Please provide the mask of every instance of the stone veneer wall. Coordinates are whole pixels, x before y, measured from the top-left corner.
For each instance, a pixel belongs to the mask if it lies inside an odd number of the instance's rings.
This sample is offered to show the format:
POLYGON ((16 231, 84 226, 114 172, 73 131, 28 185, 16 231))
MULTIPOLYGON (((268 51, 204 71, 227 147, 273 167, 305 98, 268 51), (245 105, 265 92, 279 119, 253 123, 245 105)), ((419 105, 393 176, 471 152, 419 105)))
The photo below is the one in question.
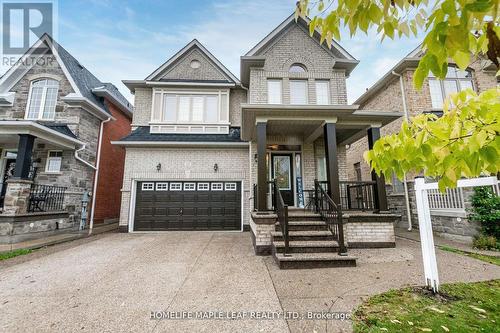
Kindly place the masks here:
MULTIPOLYGON (((53 55, 49 54, 43 57, 44 61, 37 62, 11 90, 15 92, 15 98, 13 106, 0 106, 0 119, 24 119, 31 82, 40 78, 50 78, 59 81, 59 88, 54 120, 49 123, 57 123, 66 124, 78 138, 86 144, 86 150, 79 152, 80 156, 91 164, 95 164, 100 120, 88 112, 78 107, 69 107, 61 98, 74 92, 62 69, 53 55)), ((47 155, 49 150, 61 150, 61 149, 35 140, 33 155, 34 160, 40 157, 41 161, 35 183, 48 185, 54 185, 67 187, 65 199, 65 208, 73 215, 75 220, 79 220, 82 195, 87 190, 91 192, 94 170, 75 159, 73 150, 63 150, 61 173, 45 173, 47 155)), ((17 149, 17 145, 3 145, 3 149, 17 149)))
POLYGON ((249 171, 249 152, 247 148, 196 148, 127 148, 125 162, 120 219, 119 225, 124 232, 128 225, 132 185, 134 180, 168 180, 172 179, 181 180, 229 180, 242 181, 243 193, 243 218, 244 224, 249 224, 250 204, 251 189, 249 171), (156 166, 160 162, 163 170, 157 173, 156 166), (214 163, 218 163, 218 172, 214 172, 213 167, 214 163))
POLYGON ((32 213, 15 216, 10 216, 0 215, 0 244, 10 244, 50 236, 61 232, 65 232, 76 227, 71 218, 67 212, 54 212, 52 213, 32 213))

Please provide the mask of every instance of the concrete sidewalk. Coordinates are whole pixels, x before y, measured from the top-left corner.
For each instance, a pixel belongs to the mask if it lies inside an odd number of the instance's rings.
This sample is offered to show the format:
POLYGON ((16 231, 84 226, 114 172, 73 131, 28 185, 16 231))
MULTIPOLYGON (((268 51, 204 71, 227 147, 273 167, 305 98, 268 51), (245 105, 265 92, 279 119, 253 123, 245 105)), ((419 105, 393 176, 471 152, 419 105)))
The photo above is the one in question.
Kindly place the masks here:
MULTIPOLYGON (((454 248, 465 252, 474 253, 496 257, 500 257, 500 251, 496 251, 482 250, 474 249, 471 244, 455 241, 444 238, 434 234, 434 240, 435 246, 446 246, 454 248)), ((395 233, 397 237, 403 238, 420 242, 420 235, 418 229, 412 229, 412 231, 409 231, 405 228, 395 228, 395 233)))
MULTIPOLYGON (((15 250, 24 249, 35 249, 43 247, 66 242, 88 237, 88 230, 84 230, 80 231, 77 230, 64 233, 59 234, 38 239, 31 240, 10 244, 0 244, 0 252, 7 252, 15 250)), ((92 235, 95 235, 119 229, 117 221, 116 223, 111 223, 105 224, 95 225, 93 229, 92 235)))

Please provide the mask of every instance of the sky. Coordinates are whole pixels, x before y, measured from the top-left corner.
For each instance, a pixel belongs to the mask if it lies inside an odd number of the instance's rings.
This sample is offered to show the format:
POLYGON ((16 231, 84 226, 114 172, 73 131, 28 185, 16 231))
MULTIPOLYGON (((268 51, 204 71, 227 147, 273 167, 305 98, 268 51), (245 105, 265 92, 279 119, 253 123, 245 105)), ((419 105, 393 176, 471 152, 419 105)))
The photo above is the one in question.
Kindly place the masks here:
MULTIPOLYGON (((133 97, 121 81, 125 79, 143 79, 194 38, 198 40, 232 72, 239 77, 240 66, 239 59, 294 11, 295 0, 128 0, 58 0, 57 4, 58 14, 56 38, 61 45, 102 81, 114 83, 132 103, 133 97)), ((420 40, 416 38, 391 41, 387 39, 380 43, 380 39, 374 32, 367 35, 361 33, 351 39, 346 35, 338 42, 360 62, 347 81, 348 100, 350 104, 390 69, 394 65, 419 44, 420 40)), ((1 67, 1 73, 5 72, 7 68, 1 67)))

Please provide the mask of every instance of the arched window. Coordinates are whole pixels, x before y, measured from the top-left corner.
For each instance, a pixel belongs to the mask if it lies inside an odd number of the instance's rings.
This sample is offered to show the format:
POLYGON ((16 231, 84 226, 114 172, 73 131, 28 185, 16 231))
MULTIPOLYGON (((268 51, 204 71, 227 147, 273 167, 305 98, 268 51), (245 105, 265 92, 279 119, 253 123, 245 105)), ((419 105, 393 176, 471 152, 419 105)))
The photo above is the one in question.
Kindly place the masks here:
POLYGON ((472 72, 468 70, 462 71, 458 68, 453 66, 449 66, 447 72, 446 78, 444 80, 440 80, 433 76, 432 73, 429 76, 429 86, 432 104, 432 109, 442 110, 444 101, 448 95, 455 93, 462 90, 469 89, 474 89, 472 78, 472 72))
POLYGON ((295 63, 290 66, 289 71, 291 73, 305 73, 307 71, 306 67, 302 64, 298 63, 295 63))
POLYGON ((30 89, 28 104, 26 119, 37 119, 50 120, 54 118, 58 92, 59 82, 52 79, 39 79, 32 82, 30 89))

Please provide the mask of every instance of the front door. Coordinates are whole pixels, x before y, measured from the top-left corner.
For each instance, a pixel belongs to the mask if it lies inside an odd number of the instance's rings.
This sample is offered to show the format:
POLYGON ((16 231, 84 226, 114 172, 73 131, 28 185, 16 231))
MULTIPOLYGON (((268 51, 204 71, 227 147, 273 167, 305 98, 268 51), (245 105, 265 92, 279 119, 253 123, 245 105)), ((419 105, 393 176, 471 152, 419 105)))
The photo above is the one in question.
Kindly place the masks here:
POLYGON ((294 199, 293 164, 293 154, 272 154, 272 178, 277 180, 277 185, 280 191, 283 198, 285 204, 289 206, 294 206, 294 199))

